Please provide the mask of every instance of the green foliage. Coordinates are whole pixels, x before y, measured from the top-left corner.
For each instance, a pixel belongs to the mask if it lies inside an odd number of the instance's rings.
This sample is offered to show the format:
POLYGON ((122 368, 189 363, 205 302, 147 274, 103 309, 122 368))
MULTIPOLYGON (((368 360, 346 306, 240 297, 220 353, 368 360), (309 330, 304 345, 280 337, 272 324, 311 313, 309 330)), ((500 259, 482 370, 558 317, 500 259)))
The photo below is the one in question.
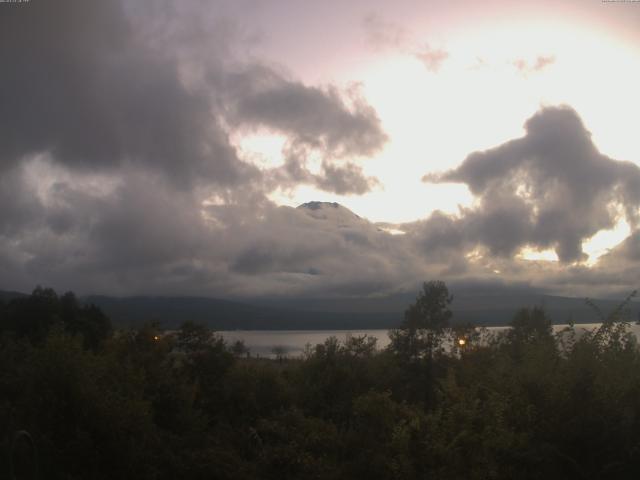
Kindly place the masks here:
POLYGON ((26 365, 17 379, 9 370, 15 363, 2 363, 2 378, 21 384, 19 391, 13 387, 10 401, 14 427, 19 425, 31 431, 41 452, 42 472, 49 472, 49 478, 108 478, 121 477, 152 478, 149 466, 154 464, 153 429, 150 404, 144 397, 142 386, 134 371, 116 362, 108 355, 96 355, 84 349, 81 341, 60 331, 53 331, 41 347, 35 348, 27 347, 19 358, 12 359, 26 365))
POLYGON ((548 316, 539 308, 525 308, 515 313, 511 328, 492 337, 469 326, 449 328, 451 298, 444 284, 432 282, 424 286, 414 305, 410 307, 390 349, 378 350, 374 337, 329 338, 322 344, 308 347, 304 356, 283 361, 246 357, 240 348, 229 347, 219 335, 195 323, 185 323, 178 332, 163 332, 157 324, 149 323, 136 330, 107 334, 99 315, 84 308, 71 293, 59 297, 51 290, 37 289, 31 297, 0 308, 0 472, 6 472, 8 448, 14 432, 29 430, 40 452, 40 472, 53 479, 104 479, 119 478, 164 479, 398 479, 631 479, 640 475, 640 349, 621 308, 597 329, 585 332, 572 325, 554 336, 548 316), (463 346, 453 342, 464 337, 463 346))
POLYGON ((424 282, 422 289, 418 295, 415 302, 405 311, 404 320, 399 329, 390 332, 391 342, 390 349, 399 356, 409 360, 414 360, 426 356, 430 358, 439 351, 444 336, 448 328, 452 313, 449 306, 453 300, 444 282, 438 281, 424 282))
POLYGON ((548 318, 543 308, 537 306, 532 308, 522 308, 516 313, 510 324, 511 328, 509 335, 511 341, 519 343, 528 343, 549 341, 552 340, 552 323, 550 318, 548 318))
POLYGON ((453 300, 453 296, 450 295, 445 283, 441 281, 430 281, 423 284, 422 290, 418 295, 415 303, 409 306, 405 313, 405 320, 403 324, 403 328, 415 330, 425 329, 440 332, 449 326, 449 322, 452 316, 449 306, 453 300))
POLYGON ((311 478, 334 479, 345 478, 339 473, 342 454, 340 433, 334 424, 320 418, 307 416, 296 408, 279 413, 273 417, 260 420, 255 430, 258 478, 278 480, 311 478))
POLYGON ((8 304, 0 309, 0 331, 11 332, 19 338, 25 338, 34 344, 42 344, 54 326, 59 325, 63 330, 72 335, 82 336, 85 347, 96 350, 112 333, 111 321, 94 305, 82 305, 71 291, 59 297, 53 289, 37 287, 30 296, 11 300, 8 304))
POLYGON ((314 415, 329 418, 339 424, 345 423, 349 418, 354 397, 367 391, 376 380, 375 359, 371 350, 376 343, 367 337, 352 337, 342 344, 336 337, 330 337, 322 344, 317 345, 313 351, 302 364, 298 365, 292 374, 292 378, 296 385, 298 391, 299 403, 305 405, 307 411, 314 415))
POLYGON ((419 470, 420 451, 423 447, 421 440, 425 433, 425 415, 420 409, 395 401, 390 391, 381 392, 371 391, 353 399, 353 420, 351 428, 346 437, 348 451, 353 452, 354 458, 348 468, 350 478, 386 479, 391 478, 414 478, 419 470))

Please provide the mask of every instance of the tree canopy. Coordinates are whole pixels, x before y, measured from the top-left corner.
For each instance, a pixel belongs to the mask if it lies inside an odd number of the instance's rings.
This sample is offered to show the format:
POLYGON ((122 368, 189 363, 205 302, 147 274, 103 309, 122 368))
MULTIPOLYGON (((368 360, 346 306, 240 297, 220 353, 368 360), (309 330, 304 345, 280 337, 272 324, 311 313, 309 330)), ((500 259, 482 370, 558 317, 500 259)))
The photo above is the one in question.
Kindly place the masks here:
POLYGON ((421 290, 418 294, 415 302, 408 307, 404 314, 404 319, 399 328, 391 331, 392 348, 398 355, 408 359, 414 360, 425 356, 431 358, 441 346, 443 337, 452 317, 452 313, 449 307, 453 300, 445 283, 441 281, 424 282, 421 290))
POLYGON ((31 450, 30 444, 15 445, 16 433, 26 431, 38 452, 39 472, 48 478, 64 480, 130 478, 153 480, 217 478, 249 480, 338 479, 535 479, 636 478, 640 473, 640 352, 623 315, 588 333, 570 325, 562 333, 553 333, 550 320, 542 308, 525 308, 515 312, 511 329, 492 334, 470 327, 450 328, 452 298, 443 282, 426 282, 387 348, 379 349, 371 336, 332 337, 317 345, 309 345, 302 357, 257 358, 204 327, 187 321, 177 332, 167 332, 152 321, 136 329, 100 334, 98 343, 87 342, 87 332, 108 330, 81 328, 82 322, 101 324, 100 317, 69 294, 59 296, 48 289, 37 289, 31 297, 12 300, 0 308, 0 477, 27 464, 17 457, 31 450), (451 334, 466 335, 470 342, 461 350, 447 343, 451 334))

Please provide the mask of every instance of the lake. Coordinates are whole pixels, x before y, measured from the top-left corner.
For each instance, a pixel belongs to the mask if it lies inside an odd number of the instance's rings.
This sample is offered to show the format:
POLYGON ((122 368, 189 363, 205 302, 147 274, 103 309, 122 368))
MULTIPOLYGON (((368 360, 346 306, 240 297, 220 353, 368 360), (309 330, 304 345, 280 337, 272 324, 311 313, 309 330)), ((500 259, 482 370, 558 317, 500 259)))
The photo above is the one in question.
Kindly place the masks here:
MULTIPOLYGON (((345 340, 348 335, 357 336, 368 335, 377 339, 377 345, 379 349, 385 348, 390 342, 388 335, 388 330, 384 329, 348 331, 342 330, 286 330, 282 331, 256 330, 249 331, 239 330, 218 332, 230 344, 238 340, 244 341, 252 356, 256 356, 274 358, 273 348, 279 347, 289 357, 301 356, 307 343, 313 346, 324 342, 327 338, 334 336, 341 341, 345 340)), ((575 325, 578 332, 596 328, 601 324, 596 323, 575 325)), ((630 324, 630 331, 640 338, 640 325, 630 324)), ((487 327, 488 331, 494 333, 504 330, 509 327, 487 327)), ((567 325, 555 325, 553 331, 557 332, 567 327, 567 325)))

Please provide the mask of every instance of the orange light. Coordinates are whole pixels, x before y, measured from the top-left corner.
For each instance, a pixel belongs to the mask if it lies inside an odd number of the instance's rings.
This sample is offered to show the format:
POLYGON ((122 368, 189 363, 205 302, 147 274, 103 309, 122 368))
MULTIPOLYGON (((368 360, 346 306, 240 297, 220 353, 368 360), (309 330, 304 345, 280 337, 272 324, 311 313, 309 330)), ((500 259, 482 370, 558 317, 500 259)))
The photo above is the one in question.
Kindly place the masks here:
POLYGON ((466 340, 464 338, 460 338, 459 340, 458 338, 458 342, 459 346, 464 346, 466 344, 466 340))
POLYGON ((156 341, 157 341, 161 338, 160 337, 156 335, 152 338, 156 341))

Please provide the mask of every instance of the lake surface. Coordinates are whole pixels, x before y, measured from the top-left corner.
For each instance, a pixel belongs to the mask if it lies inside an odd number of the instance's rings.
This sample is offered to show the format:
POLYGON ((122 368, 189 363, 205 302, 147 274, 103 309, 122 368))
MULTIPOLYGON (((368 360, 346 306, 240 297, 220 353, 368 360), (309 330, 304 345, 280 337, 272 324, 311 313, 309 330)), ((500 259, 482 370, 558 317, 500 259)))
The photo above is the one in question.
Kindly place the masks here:
MULTIPOLYGON (((244 341, 252 356, 256 356, 274 358, 273 348, 278 348, 288 356, 293 357, 301 356, 307 344, 314 346, 322 343, 331 336, 335 336, 338 340, 343 341, 349 336, 360 336, 367 335, 377 339, 377 347, 381 349, 386 347, 390 342, 388 335, 388 330, 366 330, 349 331, 341 330, 295 330, 273 331, 261 330, 245 331, 241 330, 231 331, 218 331, 229 344, 239 340, 244 341)), ((596 328, 601 324, 593 323, 576 325, 575 328, 578 333, 596 328)), ((629 329, 640 339, 640 325, 631 324, 629 329)), ((486 327, 490 333, 497 333, 509 327, 486 327)), ((567 327, 567 325, 556 325, 552 328, 557 332, 567 327)))
POLYGON ((319 330, 315 331, 303 330, 268 331, 263 330, 247 331, 218 331, 229 344, 239 340, 244 341, 252 356, 269 357, 274 357, 273 349, 277 347, 283 349, 287 356, 294 357, 302 355, 307 344, 314 346, 325 342, 329 337, 334 336, 343 342, 348 335, 355 336, 367 335, 376 338, 378 348, 385 348, 390 342, 387 330, 360 330, 356 331, 334 330, 319 330))

